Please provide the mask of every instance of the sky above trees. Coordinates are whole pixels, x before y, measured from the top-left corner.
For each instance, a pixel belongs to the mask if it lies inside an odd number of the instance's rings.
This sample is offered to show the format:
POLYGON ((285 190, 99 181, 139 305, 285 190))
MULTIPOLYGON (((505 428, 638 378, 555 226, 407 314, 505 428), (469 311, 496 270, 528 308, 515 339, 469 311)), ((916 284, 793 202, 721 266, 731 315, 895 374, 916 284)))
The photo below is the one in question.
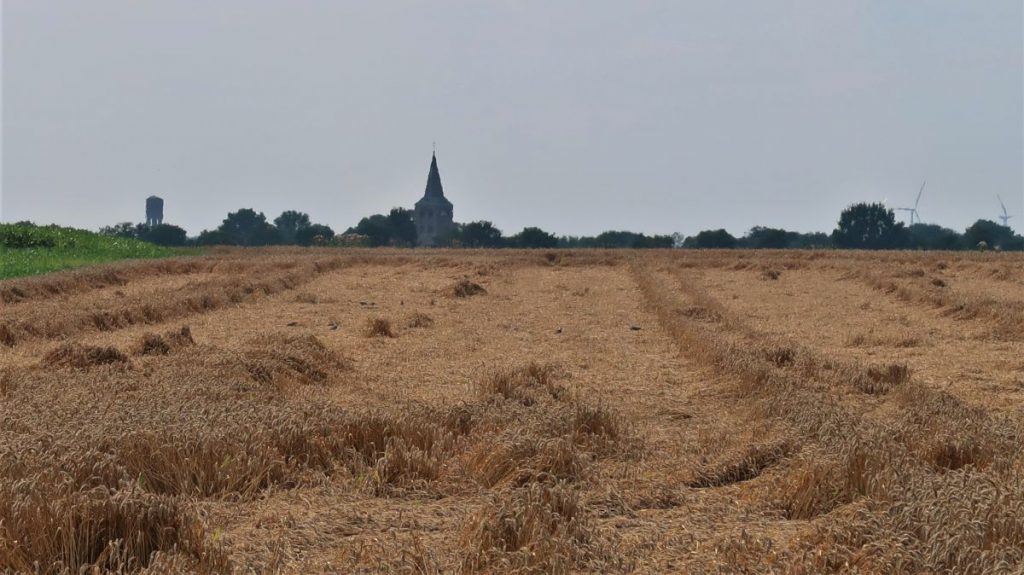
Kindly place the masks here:
POLYGON ((507 231, 533 225, 558 234, 583 235, 615 228, 662 234, 724 228, 738 236, 758 224, 800 231, 832 230, 842 209, 855 202, 887 200, 891 208, 911 204, 922 180, 929 180, 920 208, 923 221, 962 230, 979 218, 996 219, 1000 193, 1013 213, 1022 214, 1022 8, 1019 0, 988 0, 704 2, 598 0, 494 2, 464 0, 361 2, 249 0, 75 1, 10 0, 3 3, 3 170, 0 218, 89 227, 143 219, 146 195, 166 198, 165 219, 195 233, 216 227, 226 213, 245 206, 269 214, 298 209, 337 229, 351 227, 364 215, 412 205, 423 192, 432 143, 437 142, 441 175, 457 221, 489 220, 507 231))

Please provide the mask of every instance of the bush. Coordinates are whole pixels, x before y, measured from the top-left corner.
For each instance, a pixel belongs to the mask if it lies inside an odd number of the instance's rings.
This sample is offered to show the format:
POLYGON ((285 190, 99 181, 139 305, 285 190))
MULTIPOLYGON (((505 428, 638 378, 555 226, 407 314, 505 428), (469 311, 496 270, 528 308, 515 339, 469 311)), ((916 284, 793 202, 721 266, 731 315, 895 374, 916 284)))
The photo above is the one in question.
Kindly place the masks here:
MULTIPOLYGON (((12 226, 0 226, 0 246, 13 249, 44 248, 52 248, 57 246, 60 239, 59 232, 52 228, 42 228, 32 225, 17 224, 12 226)), ((73 239, 69 238, 61 242, 63 247, 73 247, 74 243, 73 239)))

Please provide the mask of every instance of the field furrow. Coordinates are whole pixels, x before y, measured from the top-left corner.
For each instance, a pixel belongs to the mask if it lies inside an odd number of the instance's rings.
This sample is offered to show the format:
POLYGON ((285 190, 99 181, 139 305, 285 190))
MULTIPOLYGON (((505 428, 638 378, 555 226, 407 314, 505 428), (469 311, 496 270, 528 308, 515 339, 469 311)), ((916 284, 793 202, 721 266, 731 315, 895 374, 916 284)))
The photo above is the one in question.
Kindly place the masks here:
POLYGON ((835 357, 881 366, 897 364, 907 366, 916 380, 938 389, 947 390, 972 403, 994 409, 1019 413, 1024 391, 1024 343, 1000 337, 988 322, 959 319, 933 307, 915 305, 899 299, 879 296, 878 292, 861 283, 845 281, 840 271, 812 269, 786 271, 775 280, 767 280, 755 271, 709 270, 703 273, 702 282, 706 289, 717 294, 728 308, 764 333, 787 337, 835 357))
POLYGON ((65 339, 82 333, 118 331, 133 325, 157 325, 163 322, 182 319, 298 287, 324 272, 344 265, 341 259, 313 260, 299 266, 290 260, 253 263, 245 266, 232 265, 230 271, 169 278, 148 278, 135 281, 116 289, 94 290, 83 296, 44 300, 33 305, 19 305, 6 308, 0 321, 0 346, 13 347, 32 341, 65 339))
POLYGON ((855 566, 869 571, 974 570, 993 558, 1012 564, 1022 559, 1015 543, 1020 523, 993 509, 1015 508, 1024 502, 1024 492, 1018 491, 1014 479, 1020 456, 1020 418, 1008 419, 965 404, 956 397, 915 382, 904 369, 874 372, 874 366, 838 361, 783 334, 760 331, 732 311, 694 279, 691 269, 671 272, 648 266, 633 268, 650 303, 670 332, 707 362, 739 377, 744 402, 753 403, 764 415, 790 423, 800 439, 811 442, 792 458, 775 494, 791 519, 811 519, 813 529, 776 555, 788 570, 811 573, 855 566), (864 542, 888 538, 901 543, 875 555, 865 556, 859 551, 864 542), (1014 486, 1003 492, 990 492, 985 485, 1014 486), (993 555, 978 552, 996 543, 993 555))

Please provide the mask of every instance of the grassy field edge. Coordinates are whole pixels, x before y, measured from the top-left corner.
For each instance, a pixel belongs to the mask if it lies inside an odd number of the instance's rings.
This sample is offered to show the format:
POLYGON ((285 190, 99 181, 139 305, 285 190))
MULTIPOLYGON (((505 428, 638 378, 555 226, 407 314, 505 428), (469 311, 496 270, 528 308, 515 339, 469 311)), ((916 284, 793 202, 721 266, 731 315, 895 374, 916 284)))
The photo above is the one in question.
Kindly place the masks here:
POLYGON ((103 235, 89 231, 52 225, 42 226, 26 223, 0 224, 0 280, 28 276, 129 259, 153 259, 188 254, 192 250, 163 247, 137 240, 103 235))

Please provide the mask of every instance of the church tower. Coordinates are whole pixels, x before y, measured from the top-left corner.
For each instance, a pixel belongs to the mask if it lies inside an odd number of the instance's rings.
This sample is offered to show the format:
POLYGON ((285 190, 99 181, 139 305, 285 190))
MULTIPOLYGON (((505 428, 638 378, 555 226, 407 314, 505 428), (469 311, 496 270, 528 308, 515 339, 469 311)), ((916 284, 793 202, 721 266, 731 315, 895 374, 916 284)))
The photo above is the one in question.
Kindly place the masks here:
POLYGON ((419 246, 429 247, 434 246, 441 242, 453 228, 453 204, 444 197, 443 189, 437 165, 436 154, 433 155, 430 167, 424 196, 415 204, 414 213, 414 221, 417 232, 417 242, 419 246))

